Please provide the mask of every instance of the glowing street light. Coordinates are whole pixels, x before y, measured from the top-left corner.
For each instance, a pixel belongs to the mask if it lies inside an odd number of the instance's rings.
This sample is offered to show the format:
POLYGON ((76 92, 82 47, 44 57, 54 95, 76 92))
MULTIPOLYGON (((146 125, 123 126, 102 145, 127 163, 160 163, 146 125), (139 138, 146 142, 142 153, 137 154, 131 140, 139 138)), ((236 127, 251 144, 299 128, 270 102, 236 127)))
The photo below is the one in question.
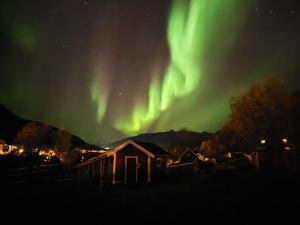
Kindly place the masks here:
POLYGON ((282 139, 282 142, 285 144, 287 144, 288 140, 286 137, 282 139))
POLYGON ((263 144, 266 144, 266 140, 265 139, 261 139, 260 143, 261 141, 261 144, 265 145, 263 144))

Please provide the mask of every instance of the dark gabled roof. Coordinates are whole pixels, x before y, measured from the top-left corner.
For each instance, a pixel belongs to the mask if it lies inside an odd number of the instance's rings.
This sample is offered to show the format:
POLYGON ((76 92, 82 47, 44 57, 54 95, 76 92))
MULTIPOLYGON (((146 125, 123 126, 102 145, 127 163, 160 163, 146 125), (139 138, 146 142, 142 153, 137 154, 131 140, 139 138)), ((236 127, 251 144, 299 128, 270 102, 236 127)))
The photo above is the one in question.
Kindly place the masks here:
POLYGON ((159 155, 170 155, 169 153, 157 145, 152 143, 141 142, 133 141, 137 144, 144 148, 150 152, 154 155, 158 156, 159 155))
POLYGON ((171 155, 166 151, 164 150, 160 147, 155 144, 152 143, 138 142, 130 140, 127 140, 127 141, 120 145, 114 149, 108 151, 98 156, 91 158, 86 161, 79 164, 80 165, 75 166, 75 168, 78 168, 82 166, 96 161, 100 159, 112 156, 112 155, 121 150, 129 144, 134 146, 151 157, 152 158, 154 158, 156 156, 167 155, 171 155))
POLYGON ((199 159, 199 158, 196 154, 194 150, 193 152, 193 150, 189 148, 185 150, 179 157, 179 159, 180 159, 189 152, 192 153, 193 156, 197 158, 195 159, 199 159))

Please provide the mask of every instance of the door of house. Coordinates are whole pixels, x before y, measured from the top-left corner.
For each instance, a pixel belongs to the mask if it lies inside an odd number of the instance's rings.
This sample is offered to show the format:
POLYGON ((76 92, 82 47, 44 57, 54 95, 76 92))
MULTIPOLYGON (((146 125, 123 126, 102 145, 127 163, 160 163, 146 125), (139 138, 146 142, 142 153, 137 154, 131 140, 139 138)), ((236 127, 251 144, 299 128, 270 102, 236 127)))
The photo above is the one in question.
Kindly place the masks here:
POLYGON ((128 184, 136 184, 138 180, 137 177, 137 160, 138 160, 137 156, 126 156, 125 159, 125 183, 128 184))

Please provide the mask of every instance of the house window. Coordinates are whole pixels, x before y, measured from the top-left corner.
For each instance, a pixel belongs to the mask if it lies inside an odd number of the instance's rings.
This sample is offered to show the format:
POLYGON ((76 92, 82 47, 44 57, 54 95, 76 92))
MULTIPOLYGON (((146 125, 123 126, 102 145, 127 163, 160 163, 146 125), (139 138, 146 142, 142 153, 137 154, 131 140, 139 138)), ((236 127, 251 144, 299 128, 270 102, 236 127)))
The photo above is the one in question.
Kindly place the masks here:
POLYGON ((161 167, 161 162, 162 164, 161 159, 161 158, 157 158, 157 167, 161 167))

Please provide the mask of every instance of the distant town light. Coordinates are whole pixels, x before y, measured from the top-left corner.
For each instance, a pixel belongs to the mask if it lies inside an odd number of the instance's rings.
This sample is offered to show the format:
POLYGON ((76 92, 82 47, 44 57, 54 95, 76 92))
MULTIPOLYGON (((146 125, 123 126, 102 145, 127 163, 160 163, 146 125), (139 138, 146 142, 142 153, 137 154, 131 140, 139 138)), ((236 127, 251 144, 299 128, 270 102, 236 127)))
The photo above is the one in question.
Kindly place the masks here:
POLYGON ((283 138, 282 141, 284 144, 287 144, 288 140, 287 138, 283 138))
POLYGON ((167 165, 169 165, 173 164, 173 160, 169 159, 167 163, 167 165))
POLYGON ((44 151, 40 151, 39 154, 40 156, 45 154, 45 152, 44 151))
POLYGON ((232 156, 231 152, 228 152, 227 154, 227 158, 230 158, 228 159, 232 158, 232 156))
POLYGON ((261 141, 261 144, 266 144, 266 140, 265 139, 261 139, 260 143, 261 141))

